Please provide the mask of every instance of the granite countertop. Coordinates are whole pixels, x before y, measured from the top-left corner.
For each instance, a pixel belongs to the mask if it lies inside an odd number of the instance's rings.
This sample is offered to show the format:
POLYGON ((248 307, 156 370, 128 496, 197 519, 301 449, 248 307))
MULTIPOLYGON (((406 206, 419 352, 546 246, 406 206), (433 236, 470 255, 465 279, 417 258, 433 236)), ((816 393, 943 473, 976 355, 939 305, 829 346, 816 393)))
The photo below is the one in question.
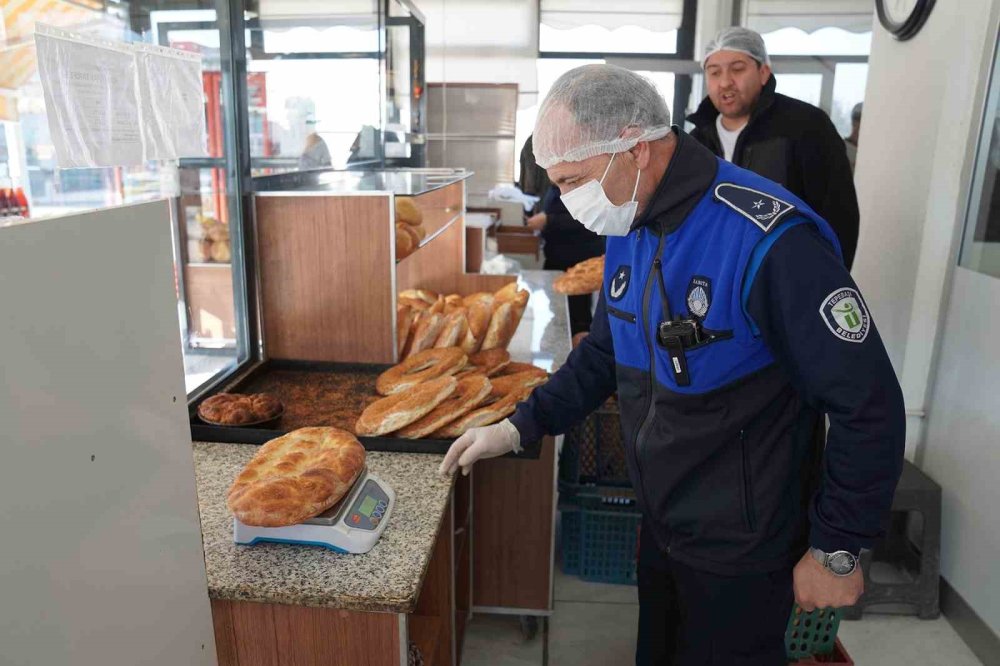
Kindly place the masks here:
POLYGON ((226 505, 226 495, 233 479, 259 449, 253 445, 194 442, 194 456, 209 598, 381 612, 406 613, 414 609, 454 479, 440 476, 437 472, 442 456, 436 455, 368 452, 367 467, 395 490, 397 505, 380 540, 368 554, 347 556, 320 547, 265 543, 252 546, 237 545, 232 538, 233 518, 226 505))
MULTIPOLYGON (((257 451, 256 445, 194 442, 194 455, 209 597, 219 599, 381 612, 404 613, 413 611, 447 504, 453 479, 436 474, 442 455, 368 452, 367 467, 394 489, 398 503, 380 540, 368 554, 345 555, 317 547, 267 543, 243 547, 233 542, 232 519, 224 498, 233 479, 257 451)), ((528 307, 508 348, 514 360, 532 363, 552 372, 559 367, 571 350, 566 297, 551 290, 558 272, 526 271, 519 276, 520 285, 531 292, 528 307)))

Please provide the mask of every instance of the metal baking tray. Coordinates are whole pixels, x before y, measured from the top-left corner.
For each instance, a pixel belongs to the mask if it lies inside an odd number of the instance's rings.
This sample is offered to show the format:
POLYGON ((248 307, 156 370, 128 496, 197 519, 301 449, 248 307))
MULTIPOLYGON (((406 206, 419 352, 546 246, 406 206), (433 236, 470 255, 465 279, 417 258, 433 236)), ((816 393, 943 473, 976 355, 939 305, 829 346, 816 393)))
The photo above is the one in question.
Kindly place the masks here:
MULTIPOLYGON (((188 407, 192 438, 197 441, 240 443, 259 445, 301 427, 316 426, 334 426, 353 433, 356 420, 365 407, 379 397, 374 389, 376 377, 392 365, 278 360, 267 360, 215 391, 203 396, 188 407), (198 416, 198 407, 202 401, 219 392, 244 393, 268 392, 279 399, 285 407, 282 415, 271 423, 245 426, 224 426, 208 424, 198 416)), ((389 437, 357 437, 368 451, 444 454, 454 440, 448 439, 408 439, 389 437)), ((540 448, 533 446, 525 448, 516 458, 538 459, 540 448)))

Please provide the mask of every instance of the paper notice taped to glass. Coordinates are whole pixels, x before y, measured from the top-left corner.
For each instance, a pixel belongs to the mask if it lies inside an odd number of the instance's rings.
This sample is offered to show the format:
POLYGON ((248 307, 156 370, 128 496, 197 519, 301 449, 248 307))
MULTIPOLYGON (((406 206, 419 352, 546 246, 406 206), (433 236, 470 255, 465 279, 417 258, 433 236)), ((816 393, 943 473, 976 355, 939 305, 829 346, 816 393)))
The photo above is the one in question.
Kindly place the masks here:
POLYGON ((57 28, 37 23, 35 36, 36 50, 50 133, 54 144, 58 166, 62 168, 137 165, 143 162, 143 148, 140 133, 140 115, 137 90, 136 60, 132 51, 127 45, 103 40, 85 40, 57 28))
POLYGON ((202 69, 202 57, 198 54, 149 44, 139 43, 133 45, 137 61, 143 137, 147 159, 172 160, 181 157, 207 156, 202 69))
POLYGON ((59 168, 139 165, 148 160, 168 160, 206 155, 205 124, 200 55, 142 43, 128 44, 90 38, 42 24, 36 24, 35 41, 49 127, 59 168))

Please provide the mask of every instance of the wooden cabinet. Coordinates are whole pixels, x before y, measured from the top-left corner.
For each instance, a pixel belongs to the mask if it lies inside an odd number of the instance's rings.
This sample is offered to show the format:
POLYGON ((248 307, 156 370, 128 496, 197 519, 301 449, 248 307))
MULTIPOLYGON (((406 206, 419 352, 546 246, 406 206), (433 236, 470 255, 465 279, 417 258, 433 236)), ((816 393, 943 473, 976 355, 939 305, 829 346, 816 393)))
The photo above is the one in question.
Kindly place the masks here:
POLYGON ((475 610, 486 612, 522 613, 527 615, 548 614, 552 610, 555 459, 555 441, 548 436, 543 442, 541 456, 535 460, 496 459, 481 462, 475 466, 473 486, 473 532, 474 554, 473 597, 475 610))
POLYGON ((282 192, 255 195, 255 205, 261 306, 265 349, 269 358, 370 363, 395 363, 396 297, 400 291, 420 287, 444 293, 466 294, 500 289, 516 277, 465 273, 465 238, 463 221, 464 181, 458 181, 411 198, 423 213, 426 238, 417 250, 397 263, 395 254, 394 193, 377 193, 364 195, 282 192))
POLYGON ((212 609, 219 666, 297 666, 301 664, 321 664, 325 666, 405 666, 411 642, 419 650, 425 666, 457 666, 460 662, 461 649, 470 606, 468 578, 471 564, 471 551, 464 545, 455 527, 464 520, 457 517, 456 509, 465 512, 471 494, 467 480, 458 479, 444 513, 416 606, 407 612, 372 612, 212 599, 212 609))

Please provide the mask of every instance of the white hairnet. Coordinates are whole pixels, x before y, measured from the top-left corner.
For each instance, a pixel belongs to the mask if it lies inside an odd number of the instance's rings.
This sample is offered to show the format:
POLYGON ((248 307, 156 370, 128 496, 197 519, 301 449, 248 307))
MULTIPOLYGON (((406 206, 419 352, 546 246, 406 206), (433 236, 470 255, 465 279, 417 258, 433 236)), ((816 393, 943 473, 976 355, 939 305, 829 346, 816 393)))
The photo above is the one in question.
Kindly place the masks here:
POLYGON ((703 67, 710 56, 720 51, 733 51, 746 54, 761 64, 771 65, 763 39, 759 33, 743 27, 729 27, 720 31, 706 47, 702 60, 703 67))
POLYGON ((580 161, 597 155, 620 152, 630 149, 641 141, 652 141, 666 136, 670 131, 670 112, 663 98, 650 81, 626 69, 611 65, 586 65, 571 70, 557 79, 542 104, 535 123, 533 138, 533 151, 538 165, 546 169, 558 163, 580 161))

